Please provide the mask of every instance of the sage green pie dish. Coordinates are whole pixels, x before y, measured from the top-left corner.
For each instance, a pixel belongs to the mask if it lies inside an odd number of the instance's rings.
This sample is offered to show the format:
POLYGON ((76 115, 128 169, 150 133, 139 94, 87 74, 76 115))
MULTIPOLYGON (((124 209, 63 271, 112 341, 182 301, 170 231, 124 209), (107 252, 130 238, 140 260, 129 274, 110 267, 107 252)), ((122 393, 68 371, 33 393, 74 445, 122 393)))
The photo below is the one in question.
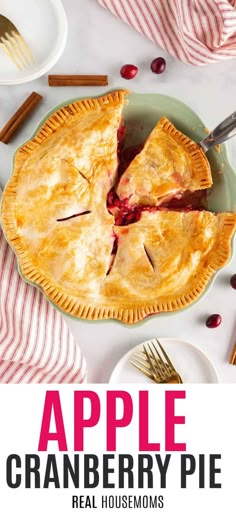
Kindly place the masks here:
MULTIPOLYGON (((140 145, 146 138, 161 117, 167 117, 177 129, 186 135, 195 142, 199 142, 205 138, 207 134, 207 119, 204 123, 187 105, 172 97, 159 94, 143 94, 131 93, 128 98, 128 103, 124 106, 123 115, 126 128, 126 136, 125 147, 140 145)), ((208 193, 208 209, 212 212, 218 213, 227 212, 236 212, 236 174, 229 162, 225 145, 211 149, 207 154, 211 169, 213 181, 213 185, 208 193)), ((58 105, 48 112, 37 127, 31 138, 33 138, 48 118, 56 111, 65 106, 81 99, 66 100, 63 104, 58 105)), ((204 294, 209 291, 220 269, 212 275, 212 277, 202 293, 194 302, 187 306, 178 310, 185 310, 189 309, 196 303, 201 300, 204 294)), ((146 316, 158 317, 158 314, 165 314, 169 316, 176 313, 176 310, 168 312, 163 312, 155 314, 151 313, 145 316, 138 324, 145 320, 146 316)), ((50 302, 60 311, 76 319, 80 319, 80 317, 75 316, 63 310, 48 297, 45 295, 50 302)), ((32 282, 22 274, 20 265, 18 262, 19 273, 26 282, 39 288, 37 284, 32 282)), ((93 320, 84 318, 90 323, 105 321, 101 318, 93 320)), ((232 240, 231 257, 233 254, 233 238, 232 240)), ((121 319, 123 324, 130 322, 121 319)), ((14 245, 10 242, 14 252, 14 245)), ((115 318, 119 323, 119 318, 115 318)))

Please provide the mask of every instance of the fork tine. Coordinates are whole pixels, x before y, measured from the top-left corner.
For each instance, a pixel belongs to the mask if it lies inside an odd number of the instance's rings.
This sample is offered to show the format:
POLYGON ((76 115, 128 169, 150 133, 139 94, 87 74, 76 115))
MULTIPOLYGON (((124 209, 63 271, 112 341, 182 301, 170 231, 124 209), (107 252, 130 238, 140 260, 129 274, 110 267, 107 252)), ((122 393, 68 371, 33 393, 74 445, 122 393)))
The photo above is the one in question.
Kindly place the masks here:
POLYGON ((19 65, 18 61, 15 59, 15 55, 13 54, 10 45, 9 47, 9 42, 2 37, 0 40, 0 46, 11 60, 17 67, 18 69, 22 70, 22 65, 19 65))
POLYGON ((10 36, 13 46, 14 47, 16 52, 24 64, 25 68, 26 67, 30 65, 30 61, 28 56, 25 52, 20 43, 20 39, 15 31, 12 31, 10 36))
POLYGON ((13 62, 15 63, 18 68, 22 70, 24 67, 25 69, 25 64, 24 62, 19 55, 19 54, 16 49, 11 37, 7 32, 2 39, 3 44, 5 45, 5 49, 4 49, 13 62))
POLYGON ((150 353, 145 346, 146 345, 143 345, 146 355, 149 364, 154 376, 160 378, 158 379, 163 378, 163 372, 158 363, 159 362, 155 360, 155 356, 154 356, 149 344, 148 342, 147 345, 149 347, 150 353), (150 356, 151 353, 151 358, 150 356))
MULTIPOLYGON (((165 373, 169 374, 169 370, 167 366, 168 366, 163 359, 160 354, 158 350, 153 341, 151 341, 151 344, 154 349, 156 354, 157 354, 160 364, 165 373)), ((153 352, 153 356, 155 359, 155 355, 153 352)))
POLYGON ((170 359, 167 354, 158 340, 157 338, 156 341, 158 344, 167 362, 171 368, 171 369, 175 371, 175 368, 172 363, 170 359))
POLYGON ((134 366, 140 371, 147 376, 152 379, 153 379, 153 375, 151 371, 148 362, 147 364, 146 356, 142 351, 135 352, 128 362, 134 366))
POLYGON ((15 26, 9 19, 4 16, 0 14, 0 46, 11 60, 18 68, 22 70, 28 66, 33 61, 33 57, 29 48, 27 44, 24 39, 15 26))
POLYGON ((24 49, 26 53, 27 53, 30 60, 29 63, 34 62, 33 56, 28 46, 23 38, 19 32, 15 32, 15 35, 20 44, 24 49))
POLYGON ((150 370, 148 370, 140 364, 135 362, 135 361, 131 359, 130 358, 129 363, 132 365, 142 373, 146 376, 153 380, 153 376, 150 370))

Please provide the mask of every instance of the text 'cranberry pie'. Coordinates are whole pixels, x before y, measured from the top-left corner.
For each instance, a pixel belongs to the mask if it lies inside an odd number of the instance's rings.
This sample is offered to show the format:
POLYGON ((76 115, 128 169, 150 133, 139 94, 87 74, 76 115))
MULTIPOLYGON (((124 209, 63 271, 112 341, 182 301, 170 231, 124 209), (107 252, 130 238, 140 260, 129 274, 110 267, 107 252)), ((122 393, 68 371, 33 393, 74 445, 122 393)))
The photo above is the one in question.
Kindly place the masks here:
POLYGON ((212 185, 210 166, 201 148, 178 130, 165 117, 159 121, 144 144, 121 172, 122 146, 125 134, 122 118, 122 111, 128 91, 119 90, 98 98, 80 100, 58 110, 49 117, 34 138, 21 147, 16 153, 13 174, 3 194, 1 219, 5 235, 17 255, 21 271, 26 280, 37 285, 58 308, 73 316, 92 320, 114 318, 127 323, 134 323, 153 313, 178 310, 189 305, 200 296, 213 274, 228 261, 231 251, 231 239, 236 226, 236 213, 213 214, 201 207, 179 206, 175 202, 205 190, 212 185))

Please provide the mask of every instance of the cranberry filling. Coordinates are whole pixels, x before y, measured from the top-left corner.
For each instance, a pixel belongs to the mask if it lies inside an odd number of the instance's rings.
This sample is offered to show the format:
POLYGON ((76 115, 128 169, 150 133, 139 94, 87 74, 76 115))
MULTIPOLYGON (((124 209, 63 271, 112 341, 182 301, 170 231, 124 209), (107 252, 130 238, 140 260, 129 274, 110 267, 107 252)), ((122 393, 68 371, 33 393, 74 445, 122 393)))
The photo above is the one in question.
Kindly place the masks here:
MULTIPOLYGON (((158 207, 148 206, 130 206, 128 198, 120 200, 115 191, 116 187, 113 187, 109 192, 107 198, 107 209, 115 218, 115 224, 122 226, 136 222, 140 219, 142 211, 171 210, 175 210, 187 212, 194 210, 202 210, 205 208, 207 199, 207 194, 205 190, 200 190, 193 193, 187 191, 182 194, 178 194, 167 201, 161 203, 158 207)), ((144 146, 144 142, 138 145, 123 148, 126 129, 122 122, 118 131, 118 156, 119 160, 118 175, 118 180, 138 153, 140 153, 144 146)))
POLYGON ((145 210, 151 211, 156 210, 156 207, 147 207, 139 206, 129 207, 128 199, 120 200, 117 195, 114 186, 108 194, 107 201, 107 207, 109 212, 114 216, 115 220, 115 224, 118 226, 122 226, 130 224, 136 222, 140 219, 142 212, 145 210))
POLYGON ((203 210, 207 203, 207 194, 205 190, 200 190, 193 192, 188 191, 184 192, 181 196, 175 196, 167 202, 162 204, 161 207, 166 208, 170 210, 188 211, 195 210, 203 210))

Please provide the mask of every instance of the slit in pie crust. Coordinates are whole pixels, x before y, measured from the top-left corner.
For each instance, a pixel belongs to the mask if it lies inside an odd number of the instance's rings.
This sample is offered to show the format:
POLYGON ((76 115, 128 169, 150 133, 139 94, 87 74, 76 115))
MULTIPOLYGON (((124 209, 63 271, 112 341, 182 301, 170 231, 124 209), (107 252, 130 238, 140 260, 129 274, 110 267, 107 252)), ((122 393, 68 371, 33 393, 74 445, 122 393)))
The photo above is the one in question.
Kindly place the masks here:
POLYGON ((208 161, 199 146, 175 129, 167 119, 162 119, 154 129, 140 153, 135 157, 122 176, 118 179, 119 151, 119 142, 122 124, 122 111, 128 91, 119 90, 98 98, 78 101, 60 109, 50 116, 34 138, 21 147, 16 153, 13 174, 4 192, 2 202, 2 222, 5 235, 17 256, 21 270, 26 280, 39 286, 50 300, 60 309, 73 316, 92 320, 114 318, 130 324, 141 320, 150 314, 165 311, 173 311, 188 306, 200 296, 213 274, 228 261, 231 250, 231 239, 236 226, 236 214, 227 213, 215 215, 207 211, 184 211, 159 210, 158 205, 177 193, 208 188, 212 182, 208 161), (127 208, 125 226, 118 226, 113 215, 107 209, 108 193, 117 186, 119 197, 116 208, 119 212, 119 203, 127 208))

